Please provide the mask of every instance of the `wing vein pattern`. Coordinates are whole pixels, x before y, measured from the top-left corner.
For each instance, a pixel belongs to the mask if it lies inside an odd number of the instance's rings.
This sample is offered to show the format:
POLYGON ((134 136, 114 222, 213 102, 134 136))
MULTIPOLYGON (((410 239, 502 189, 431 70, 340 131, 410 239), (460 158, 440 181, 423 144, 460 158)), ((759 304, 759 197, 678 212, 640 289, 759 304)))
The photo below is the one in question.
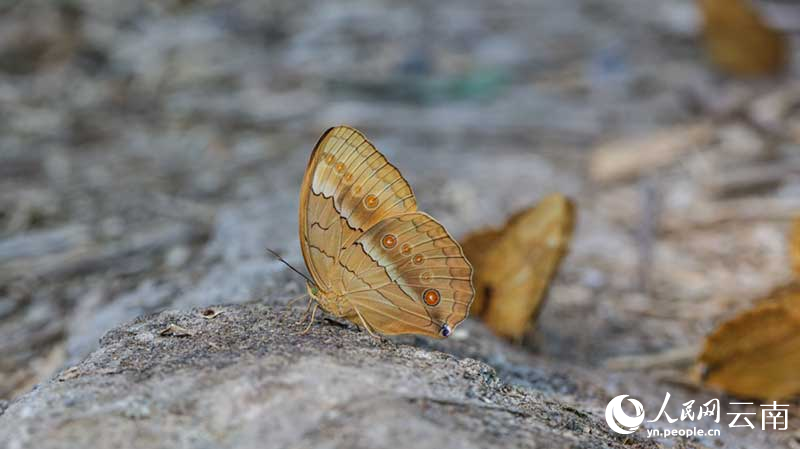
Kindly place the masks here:
POLYGON ((349 127, 341 126, 329 130, 323 135, 312 153, 301 190, 300 209, 300 235, 304 258, 314 281, 326 296, 350 305, 355 315, 357 309, 372 328, 384 334, 416 333, 438 337, 441 326, 446 324, 453 328, 466 318, 474 292, 472 284, 472 269, 458 244, 435 219, 417 210, 416 200, 410 186, 395 167, 359 132, 349 127))

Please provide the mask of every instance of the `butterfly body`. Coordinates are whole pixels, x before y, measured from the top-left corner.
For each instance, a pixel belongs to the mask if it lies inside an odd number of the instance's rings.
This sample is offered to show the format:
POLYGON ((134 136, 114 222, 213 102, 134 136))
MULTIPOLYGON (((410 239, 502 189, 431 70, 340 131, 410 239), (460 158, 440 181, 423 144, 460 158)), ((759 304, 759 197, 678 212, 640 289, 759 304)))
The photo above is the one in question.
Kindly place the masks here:
POLYGON ((394 166, 360 133, 352 128, 341 126, 326 130, 314 149, 305 175, 300 198, 300 241, 306 265, 313 279, 308 288, 310 296, 327 312, 383 334, 418 334, 441 338, 447 336, 467 315, 474 293, 471 267, 458 244, 434 218, 416 210, 416 200, 409 185, 394 166))
POLYGON ((352 305, 347 301, 346 296, 332 292, 326 292, 309 283, 307 286, 307 290, 311 299, 317 302, 321 308, 328 313, 337 317, 346 319, 357 322, 358 320, 357 314, 352 305))

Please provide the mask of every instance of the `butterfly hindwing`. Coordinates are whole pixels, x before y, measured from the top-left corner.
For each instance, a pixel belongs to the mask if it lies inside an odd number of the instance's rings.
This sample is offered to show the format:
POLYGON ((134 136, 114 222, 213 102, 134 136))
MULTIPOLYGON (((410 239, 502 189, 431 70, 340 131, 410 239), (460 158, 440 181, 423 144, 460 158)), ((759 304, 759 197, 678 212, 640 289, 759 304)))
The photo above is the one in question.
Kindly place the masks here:
POLYGON ((408 333, 411 329, 415 333, 439 336, 444 325, 452 329, 466 317, 473 296, 472 279, 472 268, 465 258, 459 245, 438 222, 427 214, 417 212, 394 216, 383 220, 359 237, 353 245, 343 252, 341 262, 346 268, 344 294, 375 329, 384 334, 408 333))
POLYGON ((475 281, 477 288, 475 303, 471 310, 473 314, 480 317, 495 333, 516 340, 521 339, 541 308, 548 288, 569 246, 575 221, 575 210, 572 201, 560 194, 551 194, 542 199, 536 206, 521 211, 513 216, 504 227, 475 233, 464 240, 464 250, 474 264, 476 272, 475 281))

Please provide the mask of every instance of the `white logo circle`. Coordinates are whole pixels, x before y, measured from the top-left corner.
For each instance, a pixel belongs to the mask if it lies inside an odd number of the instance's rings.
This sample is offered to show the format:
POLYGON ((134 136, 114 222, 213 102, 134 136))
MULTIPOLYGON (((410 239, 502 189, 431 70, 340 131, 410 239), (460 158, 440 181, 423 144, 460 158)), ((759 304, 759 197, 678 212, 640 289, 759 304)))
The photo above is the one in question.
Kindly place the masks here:
POLYGON ((629 395, 621 395, 612 399, 607 406, 605 417, 610 428, 614 431, 620 434, 630 434, 636 431, 644 420, 644 411, 643 406, 637 399, 629 398, 628 400, 635 408, 636 416, 632 417, 627 415, 622 409, 622 401, 629 395))

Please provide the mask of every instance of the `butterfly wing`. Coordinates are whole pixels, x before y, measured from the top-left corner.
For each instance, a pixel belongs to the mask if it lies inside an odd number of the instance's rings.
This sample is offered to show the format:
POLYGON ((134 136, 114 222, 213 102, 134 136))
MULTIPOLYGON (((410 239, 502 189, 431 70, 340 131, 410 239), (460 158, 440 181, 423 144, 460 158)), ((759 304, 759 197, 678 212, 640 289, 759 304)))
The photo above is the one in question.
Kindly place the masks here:
POLYGON ((800 217, 797 217, 793 222, 789 238, 789 250, 792 266, 795 272, 800 276, 800 217))
POLYGON ((464 243, 464 249, 476 266, 475 282, 478 288, 477 307, 472 308, 473 314, 480 316, 495 333, 513 339, 520 339, 541 308, 546 292, 568 248, 574 225, 574 206, 569 199, 559 194, 553 194, 544 198, 534 207, 522 211, 511 218, 503 229, 486 231, 469 237, 464 243))
POLYGON ((796 367, 800 365, 800 283, 790 283, 775 290, 760 300, 751 308, 723 323, 707 337, 699 361, 705 365, 702 376, 704 383, 738 396, 768 399, 793 397, 800 392, 800 387, 796 367))
POLYGON ((341 277, 342 268, 338 262, 341 251, 349 246, 370 227, 386 217, 416 210, 416 201, 411 188, 395 167, 389 163, 361 133, 351 127, 339 126, 330 129, 323 134, 312 153, 301 188, 299 217, 300 241, 305 262, 314 280, 323 290, 330 291, 337 287, 341 277))
POLYGON ((299 226, 301 246, 306 264, 316 284, 324 291, 345 299, 351 308, 345 307, 345 317, 360 324, 362 319, 373 329, 386 335, 412 333, 438 337, 445 336, 466 317, 474 292, 471 281, 472 268, 464 257, 460 247, 434 219, 424 213, 416 213, 416 201, 411 188, 396 168, 388 162, 362 134, 352 128, 341 126, 330 129, 321 137, 312 154, 301 189, 299 226))
POLYGON ((471 266, 464 256, 460 246, 435 219, 424 213, 416 212, 388 217, 369 229, 342 253, 341 262, 345 269, 343 279, 343 295, 372 328, 385 335, 414 333, 440 338, 447 335, 466 318, 474 295, 471 266))

